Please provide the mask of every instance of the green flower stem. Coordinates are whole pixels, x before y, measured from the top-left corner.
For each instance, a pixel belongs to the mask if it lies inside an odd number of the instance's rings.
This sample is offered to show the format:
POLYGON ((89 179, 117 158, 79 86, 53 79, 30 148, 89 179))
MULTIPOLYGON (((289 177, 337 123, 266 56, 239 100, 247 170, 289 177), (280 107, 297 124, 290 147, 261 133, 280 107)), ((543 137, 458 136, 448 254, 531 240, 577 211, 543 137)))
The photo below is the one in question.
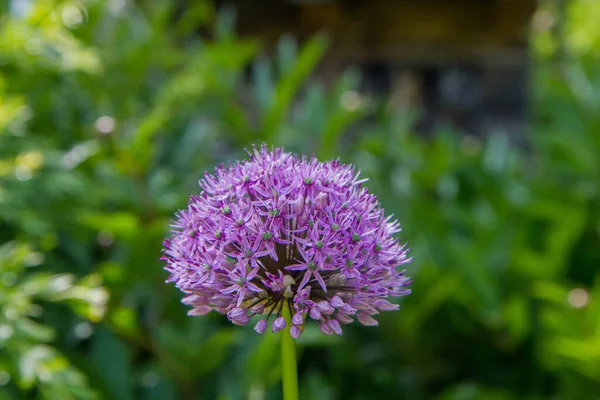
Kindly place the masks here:
POLYGON ((281 353, 282 373, 283 395, 284 400, 298 400, 297 363, 296 359, 295 342, 291 335, 290 330, 292 325, 291 316, 289 308, 284 305, 283 310, 283 315, 286 321, 286 327, 281 333, 281 353))

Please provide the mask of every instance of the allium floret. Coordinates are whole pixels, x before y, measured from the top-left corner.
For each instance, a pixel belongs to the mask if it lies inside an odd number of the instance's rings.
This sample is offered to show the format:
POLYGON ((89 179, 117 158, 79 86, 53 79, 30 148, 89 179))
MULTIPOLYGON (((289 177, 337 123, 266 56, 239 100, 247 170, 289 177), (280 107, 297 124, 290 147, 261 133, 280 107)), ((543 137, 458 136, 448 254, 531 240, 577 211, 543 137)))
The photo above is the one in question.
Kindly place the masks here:
POLYGON ((363 325, 378 325, 375 316, 381 311, 398 310, 398 305, 388 302, 387 297, 408 295, 411 282, 398 267, 409 262, 406 247, 392 236, 400 230, 398 223, 387 217, 375 196, 370 194, 351 165, 342 164, 338 161, 320 162, 315 158, 297 157, 278 148, 269 150, 265 145, 249 153, 250 160, 216 168, 214 175, 208 174, 200 181, 201 193, 190 198, 187 208, 178 212, 170 236, 164 243, 164 259, 172 282, 186 294, 183 303, 192 306, 189 315, 204 315, 213 310, 223 314, 235 325, 247 325, 255 314, 260 317, 254 328, 257 333, 265 332, 272 315, 271 331, 276 332, 286 328, 287 323, 282 314, 283 307, 287 307, 292 315, 290 331, 295 339, 300 335, 308 318, 318 321, 321 332, 342 335, 342 326, 356 319, 363 325))

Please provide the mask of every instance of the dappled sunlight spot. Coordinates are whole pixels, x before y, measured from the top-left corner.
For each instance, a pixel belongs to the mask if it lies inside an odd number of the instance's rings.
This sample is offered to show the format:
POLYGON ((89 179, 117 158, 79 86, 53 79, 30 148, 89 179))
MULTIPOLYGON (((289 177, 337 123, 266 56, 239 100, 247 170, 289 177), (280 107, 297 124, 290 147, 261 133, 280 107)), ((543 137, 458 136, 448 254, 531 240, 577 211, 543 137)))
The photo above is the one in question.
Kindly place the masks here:
POLYGON ((16 282, 18 278, 16 274, 11 271, 9 271, 2 274, 2 278, 1 280, 3 284, 7 287, 13 286, 16 282))
POLYGON ((109 4, 108 6, 110 11, 114 14, 119 14, 123 12, 127 6, 127 1, 125 0, 109 0, 109 4))
POLYGON ((459 187, 456 178, 450 175, 445 175, 439 179, 437 186, 437 191, 440 196, 445 199, 451 199, 455 198, 459 191, 459 187))
POLYGON ((108 292, 102 288, 98 288, 90 294, 89 299, 94 305, 101 306, 103 305, 107 302, 108 298, 108 292))
MULTIPOLYGON (((19 314, 15 308, 13 307, 8 306, 4 306, 3 313, 4 311, 4 316, 5 316, 7 320, 13 320, 17 318, 19 314)), ((0 336, 1 338, 1 334, 0 332, 0 336)), ((1 327, 0 330, 1 332, 1 327)))
POLYGON ((109 293, 105 289, 101 288, 97 288, 86 297, 90 304, 90 308, 88 318, 94 322, 101 320, 106 310, 106 306, 108 301, 109 293))
POLYGON ((34 115, 34 111, 33 110, 30 106, 26 105, 22 105, 17 108, 17 111, 20 119, 24 121, 30 120, 34 115))
POLYGON ((248 397, 249 400, 264 400, 265 398, 265 390, 263 386, 264 385, 257 384, 253 384, 250 388, 249 390, 248 397))
POLYGON ((65 153, 62 158, 62 166, 68 169, 73 169, 86 160, 90 157, 98 152, 98 146, 95 140, 91 140, 86 142, 75 145, 73 148, 65 153))
POLYGON ((44 157, 42 153, 38 151, 30 151, 18 155, 15 160, 16 166, 14 172, 16 179, 20 181, 26 181, 30 180, 33 176, 33 172, 37 170, 42 166, 44 161, 44 157))
POLYGON ((98 233, 97 238, 97 243, 104 247, 109 247, 113 244, 114 240, 114 235, 112 232, 108 231, 105 230, 98 233))
POLYGON ((141 383, 143 387, 149 388, 156 387, 160 381, 160 377, 158 373, 154 371, 148 371, 143 374, 143 375, 141 379, 141 383))
POLYGON ((20 181, 23 182, 30 180, 32 177, 32 171, 30 167, 20 165, 15 168, 15 178, 20 181))
POLYGON ((4 386, 8 384, 10 381, 11 376, 10 375, 7 371, 0 371, 0 386, 4 386))
POLYGON ((31 151, 20 154, 16 158, 16 165, 26 167, 32 170, 38 169, 43 165, 44 159, 43 154, 38 151, 31 151))
POLYGON ((478 137, 471 135, 466 135, 461 139, 460 148, 463 153, 468 156, 475 156, 481 151, 482 147, 481 141, 478 137))
POLYGON ((532 19, 532 23, 531 25, 533 30, 538 33, 547 31, 551 29, 555 22, 554 17, 549 10, 541 9, 535 13, 532 19))
POLYGON ((588 292, 584 289, 580 288, 577 288, 568 293, 568 301, 571 306, 577 308, 583 308, 588 304, 589 300, 589 296, 588 292))
POLYGON ((65 291, 69 289, 73 286, 74 282, 74 276, 65 274, 63 275, 58 275, 49 281, 48 286, 49 289, 54 292, 61 292, 65 291))
POLYGON ((42 54, 44 45, 43 41, 39 38, 36 37, 28 39, 25 43, 24 48, 27 54, 34 56, 36 56, 42 54))
POLYGON ((84 23, 87 18, 87 9, 82 5, 76 3, 67 5, 62 9, 61 14, 61 19, 63 23, 66 27, 70 29, 74 29, 78 27, 84 23))
POLYGON ((39 252, 31 252, 26 256, 24 261, 24 265, 30 267, 37 266, 43 264, 45 259, 43 254, 39 252))
POLYGON ((93 329, 91 324, 87 322, 80 322, 75 326, 74 331, 75 336, 79 339, 86 339, 90 337, 93 332, 93 329))
POLYGON ((0 325, 0 341, 5 341, 11 338, 14 332, 13 328, 11 326, 4 324, 5 325, 0 325))
POLYGON ((65 168, 69 169, 73 169, 77 164, 75 159, 72 153, 68 152, 62 158, 62 163, 65 168))
POLYGON ((33 5, 31 0, 22 0, 18 1, 9 1, 10 7, 10 11, 13 16, 22 18, 27 16, 31 10, 33 5))
POLYGON ((95 128, 98 133, 105 134, 111 134, 115 127, 115 121, 112 117, 108 116, 100 116, 95 122, 95 128))
POLYGON ((359 109, 362 105, 362 97, 359 92, 354 91, 350 90, 343 93, 340 99, 340 103, 343 108, 347 111, 355 111, 359 109))

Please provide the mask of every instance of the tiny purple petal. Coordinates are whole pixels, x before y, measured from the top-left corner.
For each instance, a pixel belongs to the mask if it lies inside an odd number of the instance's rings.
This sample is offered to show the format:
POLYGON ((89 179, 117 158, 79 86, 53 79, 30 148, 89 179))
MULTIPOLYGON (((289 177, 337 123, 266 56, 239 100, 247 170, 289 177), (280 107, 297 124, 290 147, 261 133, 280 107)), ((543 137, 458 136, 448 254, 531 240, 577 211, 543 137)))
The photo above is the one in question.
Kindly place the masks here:
POLYGON ((254 313, 257 314, 262 314, 264 311, 264 305, 262 304, 258 304, 253 306, 249 309, 254 313))
POLYGON ((334 317, 341 323, 344 324, 348 324, 354 321, 354 319, 350 316, 345 314, 339 313, 334 317))
POLYGON ((323 314, 326 315, 331 315, 335 311, 334 309, 329 302, 325 301, 321 301, 317 303, 318 310, 323 314))
POLYGON ((247 314, 245 309, 241 308, 237 307, 239 308, 234 308, 230 311, 227 314, 227 316, 231 322, 237 325, 241 326, 246 325, 250 320, 250 318, 247 314))
POLYGON ((360 323, 366 326, 377 326, 379 322, 367 314, 363 313, 360 313, 356 315, 360 323))
POLYGON ((189 305, 193 305, 193 304, 201 299, 200 296, 194 295, 190 295, 185 297, 180 301, 184 304, 189 305))
POLYGON ((310 307, 309 313, 310 317, 314 320, 320 320, 322 317, 321 313, 319 311, 316 307, 312 307, 311 309, 310 307))
POLYGON ((303 315, 300 313, 296 313, 292 318, 292 323, 293 325, 297 325, 299 326, 303 324, 304 320, 303 315))
POLYGON ((286 265, 285 269, 291 271, 303 271, 307 269, 307 266, 304 264, 295 264, 287 266, 286 265))
POLYGON ((322 322, 319 326, 320 330, 324 333, 328 335, 332 335, 334 332, 327 322, 322 322))
POLYGON ((388 301, 384 299, 379 299, 381 300, 376 300, 374 303, 375 308, 381 311, 394 311, 399 309, 399 305, 391 303, 388 301))
POLYGON ((314 271, 314 273, 313 273, 320 286, 323 290, 325 292, 327 292, 327 286, 324 280, 318 271, 314 271))
POLYGON ((304 288, 309 281, 312 274, 312 272, 311 271, 307 269, 301 282, 299 286, 300 289, 304 288))
POLYGON ((334 333, 338 335, 342 335, 342 330, 340 324, 337 320, 333 319, 332 319, 327 322, 327 323, 334 333))
POLYGON ((211 307, 207 306, 198 306, 188 311, 187 315, 192 316, 202 316, 208 314, 212 309, 211 307))
POLYGON ((345 304, 342 299, 338 296, 334 296, 331 301, 330 305, 336 308, 341 308, 345 304))
POLYGON ((286 326, 286 321, 284 317, 277 317, 273 322, 272 326, 272 330, 273 332, 277 332, 284 329, 286 326))
POLYGON ((254 330, 258 333, 264 333, 267 327, 267 321, 264 319, 260 319, 262 320, 258 321, 254 328, 254 330))
POLYGON ((356 313, 356 309, 354 308, 348 304, 344 304, 339 310, 340 310, 340 312, 351 315, 353 315, 356 313))
POLYGON ((304 197, 303 195, 299 195, 297 199, 292 204, 292 212, 296 215, 301 215, 304 209, 304 197))
POLYGON ((302 332, 300 328, 297 326, 292 326, 290 330, 290 333, 293 338, 296 339, 300 336, 302 332))

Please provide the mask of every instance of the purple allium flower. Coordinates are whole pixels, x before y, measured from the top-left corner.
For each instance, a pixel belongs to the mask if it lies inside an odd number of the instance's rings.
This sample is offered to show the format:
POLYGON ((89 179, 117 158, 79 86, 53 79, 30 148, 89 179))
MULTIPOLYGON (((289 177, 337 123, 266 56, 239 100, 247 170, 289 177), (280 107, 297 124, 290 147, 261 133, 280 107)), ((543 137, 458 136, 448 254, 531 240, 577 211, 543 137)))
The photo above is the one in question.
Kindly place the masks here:
POLYGON ((363 186, 352 166, 335 161, 323 163, 314 158, 298 158, 280 149, 269 150, 264 145, 250 153, 250 160, 226 167, 220 165, 213 176, 207 173, 200 182, 201 194, 191 197, 187 209, 178 212, 170 237, 165 241, 164 260, 172 282, 187 295, 182 302, 193 307, 189 315, 204 315, 212 310, 225 314, 233 324, 246 325, 254 315, 262 315, 254 329, 260 333, 266 332, 268 319, 273 315, 272 332, 286 328, 282 307, 288 307, 292 316, 291 334, 296 338, 300 335, 307 317, 317 321, 325 334, 342 334, 341 325, 357 320, 364 325, 378 325, 373 316, 382 311, 398 310, 398 306, 389 302, 386 297, 408 295, 411 282, 397 267, 409 262, 406 247, 391 235, 400 231, 398 223, 386 217, 376 197, 363 186))

